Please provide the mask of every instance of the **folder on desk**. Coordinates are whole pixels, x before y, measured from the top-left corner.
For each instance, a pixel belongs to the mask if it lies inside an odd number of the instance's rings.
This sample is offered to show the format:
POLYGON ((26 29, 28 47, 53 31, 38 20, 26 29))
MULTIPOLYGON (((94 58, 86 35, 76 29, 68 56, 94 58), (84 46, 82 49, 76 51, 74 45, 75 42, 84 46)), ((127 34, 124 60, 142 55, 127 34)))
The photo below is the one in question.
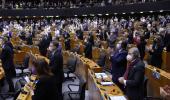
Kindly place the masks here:
POLYGON ((109 96, 110 100, 128 100, 123 96, 110 96, 110 98, 109 96))
POLYGON ((100 79, 101 78, 106 78, 109 77, 105 74, 107 73, 95 73, 96 78, 100 79))
POLYGON ((101 85, 106 86, 113 85, 115 83, 111 82, 101 82, 101 85))

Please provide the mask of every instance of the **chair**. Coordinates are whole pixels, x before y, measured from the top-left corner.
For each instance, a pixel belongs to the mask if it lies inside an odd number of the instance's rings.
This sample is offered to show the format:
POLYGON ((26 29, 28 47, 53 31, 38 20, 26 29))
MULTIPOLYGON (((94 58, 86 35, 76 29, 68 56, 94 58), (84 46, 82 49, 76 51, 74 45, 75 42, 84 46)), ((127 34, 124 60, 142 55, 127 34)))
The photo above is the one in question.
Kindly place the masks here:
POLYGON ((0 100, 5 100, 10 97, 13 97, 13 100, 17 100, 16 99, 18 96, 21 90, 21 88, 25 86, 26 82, 26 81, 21 78, 22 79, 18 79, 15 84, 15 92, 14 92, 0 93, 0 100))
POLYGON ((98 65, 105 69, 104 67, 105 67, 106 58, 106 54, 103 52, 101 52, 99 58, 97 62, 98 65))
POLYGON ((85 100, 85 95, 86 81, 82 78, 84 77, 78 76, 79 82, 79 84, 68 84, 69 91, 64 93, 64 97, 63 95, 64 99, 65 100, 66 97, 68 99, 69 97, 69 100, 85 100), (78 87, 78 91, 73 91, 71 87, 78 87))
POLYGON ((163 98, 157 97, 147 96, 147 88, 148 78, 146 76, 144 77, 143 86, 142 88, 144 100, 163 100, 163 98))
POLYGON ((24 73, 24 70, 28 68, 29 67, 29 63, 30 57, 27 55, 26 54, 23 60, 23 63, 18 65, 15 65, 15 68, 19 70, 21 70, 21 72, 19 74, 17 71, 17 76, 22 76, 27 74, 28 73, 29 74, 31 72, 24 73))
POLYGON ((74 56, 74 58, 69 57, 71 58, 68 58, 67 65, 66 63, 67 68, 64 68, 64 73, 68 74, 66 75, 68 76, 64 79, 66 80, 70 80, 75 81, 73 80, 77 77, 70 77, 69 75, 70 73, 74 73, 76 69, 76 66, 77 60, 74 56))

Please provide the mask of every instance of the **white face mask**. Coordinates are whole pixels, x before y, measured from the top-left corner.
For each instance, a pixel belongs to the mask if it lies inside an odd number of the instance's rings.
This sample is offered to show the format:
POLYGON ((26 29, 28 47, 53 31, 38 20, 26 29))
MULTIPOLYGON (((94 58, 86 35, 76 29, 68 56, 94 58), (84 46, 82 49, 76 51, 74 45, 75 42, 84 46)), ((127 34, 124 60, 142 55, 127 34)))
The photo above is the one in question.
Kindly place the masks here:
POLYGON ((51 47, 49 47, 49 50, 52 51, 54 49, 51 47))
POLYGON ((132 56, 128 54, 126 58, 128 62, 129 61, 132 61, 133 57, 132 56))
POLYGON ((120 49, 121 48, 121 44, 118 43, 116 46, 116 49, 120 49))
POLYGON ((86 44, 87 40, 87 39, 85 39, 84 41, 86 44))

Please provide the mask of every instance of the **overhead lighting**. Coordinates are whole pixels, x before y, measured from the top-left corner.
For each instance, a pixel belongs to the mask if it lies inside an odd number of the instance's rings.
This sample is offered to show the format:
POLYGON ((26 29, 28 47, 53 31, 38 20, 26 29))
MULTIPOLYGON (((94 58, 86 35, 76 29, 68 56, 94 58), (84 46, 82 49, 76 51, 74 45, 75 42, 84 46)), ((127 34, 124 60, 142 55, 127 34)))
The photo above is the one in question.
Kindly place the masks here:
POLYGON ((144 12, 139 12, 142 14, 144 12))
POLYGON ((82 16, 86 17, 88 15, 82 15, 82 16))
POLYGON ((8 18, 11 18, 11 16, 8 16, 8 18))
POLYGON ((60 16, 55 16, 58 17, 60 16))
POLYGON ((45 16, 40 16, 43 17, 45 16))
POLYGON ((131 14, 134 14, 134 12, 131 12, 131 14))
POLYGON ((123 13, 121 14, 125 14, 127 13, 123 13))
POLYGON ((35 18, 37 16, 32 16, 35 18))
POLYGON ((0 20, 2 17, 3 16, 0 16, 0 20))
POLYGON ((28 18, 28 16, 25 16, 25 18, 28 18))
POLYGON ((160 12, 163 12, 163 10, 160 10, 160 12))
POLYGON ((94 14, 90 14, 90 16, 96 16, 94 14))
POLYGON ((79 15, 74 15, 76 17, 79 15))
POLYGON ((98 14, 98 16, 102 16, 102 14, 98 14))
POLYGON ((114 15, 117 15, 119 13, 114 13, 114 15))
POLYGON ((148 11, 151 13, 153 13, 153 11, 148 11))
POLYGON ((110 14, 107 14, 109 13, 105 14, 107 16, 110 14))

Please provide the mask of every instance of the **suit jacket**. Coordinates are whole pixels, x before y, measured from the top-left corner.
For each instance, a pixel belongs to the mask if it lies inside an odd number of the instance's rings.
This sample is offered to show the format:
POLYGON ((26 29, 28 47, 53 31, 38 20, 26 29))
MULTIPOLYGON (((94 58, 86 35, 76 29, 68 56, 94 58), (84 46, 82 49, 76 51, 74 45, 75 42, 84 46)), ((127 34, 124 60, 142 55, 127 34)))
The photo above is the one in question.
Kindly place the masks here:
POLYGON ((13 46, 9 44, 11 43, 6 43, 5 45, 4 43, 2 50, 1 55, 0 59, 1 57, 2 62, 2 66, 4 69, 6 76, 15 76, 16 75, 15 70, 14 61, 13 63, 14 54, 12 46, 13 48, 13 46))
POLYGON ((28 45, 32 45, 33 43, 32 39, 32 35, 28 35, 30 36, 26 39, 28 45))
POLYGON ((36 86, 34 91, 34 95, 32 96, 32 100, 58 100, 58 95, 57 97, 58 92, 57 94, 56 80, 54 76, 41 76, 39 80, 37 81, 36 86))
POLYGON ((56 50, 51 54, 50 58, 50 62, 49 66, 51 67, 52 71, 54 74, 57 80, 57 82, 63 82, 64 78, 63 65, 63 56, 61 51, 57 49, 58 50, 56 50))
POLYGON ((111 59, 110 59, 112 64, 112 68, 111 72, 112 74, 112 78, 113 82, 114 82, 118 85, 119 85, 118 78, 123 76, 126 70, 127 62, 126 57, 128 53, 126 50, 122 50, 115 52, 115 53, 112 57, 111 55, 111 59))
POLYGON ((76 33, 76 34, 78 38, 78 39, 83 40, 83 32, 81 30, 77 30, 76 33))
POLYGON ((162 57, 163 47, 162 46, 158 46, 158 48, 156 44, 153 44, 153 47, 152 47, 154 51, 149 53, 151 54, 151 65, 153 65, 153 66, 161 68, 162 62, 162 57))
POLYGON ((92 57, 92 44, 89 42, 88 41, 85 45, 84 54, 85 52, 85 57, 89 58, 90 60, 92 57))
POLYGON ((146 42, 145 41, 141 41, 137 46, 138 49, 140 53, 140 54, 142 61, 145 55, 145 50, 146 42))
POLYGON ((135 64, 134 63, 133 68, 129 71, 126 83, 125 91, 126 90, 125 94, 128 96, 129 100, 143 100, 143 87, 142 89, 144 77, 145 71, 145 64, 140 60, 135 64))
POLYGON ((166 34, 164 38, 164 43, 166 48, 169 53, 170 51, 170 34, 166 34))
POLYGON ((40 42, 38 46, 39 46, 39 50, 41 54, 41 55, 46 56, 47 50, 47 49, 49 46, 49 41, 44 37, 40 42))

